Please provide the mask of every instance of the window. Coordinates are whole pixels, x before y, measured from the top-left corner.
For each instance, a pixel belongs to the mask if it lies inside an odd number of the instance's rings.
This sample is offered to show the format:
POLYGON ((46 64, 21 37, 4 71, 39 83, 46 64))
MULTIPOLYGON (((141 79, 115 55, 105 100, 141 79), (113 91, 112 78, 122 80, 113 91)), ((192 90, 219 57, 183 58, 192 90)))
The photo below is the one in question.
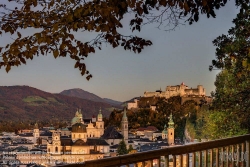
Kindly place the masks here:
POLYGON ((57 154, 58 150, 58 147, 55 147, 55 151, 57 154))

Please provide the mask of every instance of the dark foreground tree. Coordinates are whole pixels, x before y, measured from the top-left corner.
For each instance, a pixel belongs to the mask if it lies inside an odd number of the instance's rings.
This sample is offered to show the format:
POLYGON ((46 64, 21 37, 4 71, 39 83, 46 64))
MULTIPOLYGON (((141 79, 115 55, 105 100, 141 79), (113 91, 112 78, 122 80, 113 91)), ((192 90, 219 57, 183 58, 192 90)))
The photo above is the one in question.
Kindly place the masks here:
POLYGON ((117 151, 118 155, 121 155, 128 154, 128 152, 125 141, 123 140, 119 143, 117 151))
MULTIPOLYGON (((114 48, 121 46, 126 50, 131 50, 135 52, 140 53, 143 48, 152 44, 152 42, 134 35, 126 35, 119 33, 119 29, 123 27, 122 20, 127 12, 134 15, 130 21, 131 31, 138 30, 139 32, 144 24, 157 22, 160 27, 163 24, 167 25, 178 26, 180 20, 184 19, 190 23, 198 20, 200 14, 207 14, 207 17, 215 17, 215 10, 226 4, 227 0, 134 0, 10 0, 6 0, 0 4, 0 34, 5 33, 11 33, 13 41, 5 46, 0 47, 0 57, 1 55, 0 67, 4 67, 7 72, 14 66, 25 64, 28 59, 32 60, 35 56, 42 55, 53 54, 54 58, 70 56, 75 62, 75 68, 79 69, 82 75, 86 75, 87 80, 93 76, 86 70, 86 66, 83 60, 91 53, 95 53, 96 49, 101 50, 103 43, 109 44, 114 48), (88 32, 92 32, 94 37, 89 40, 81 41, 74 36, 74 31, 83 33, 88 32), (35 33, 27 36, 22 36, 21 29, 29 29, 32 33, 35 28, 35 33)), ((240 5, 245 6, 249 0, 240 1, 236 0, 236 5, 240 5)))

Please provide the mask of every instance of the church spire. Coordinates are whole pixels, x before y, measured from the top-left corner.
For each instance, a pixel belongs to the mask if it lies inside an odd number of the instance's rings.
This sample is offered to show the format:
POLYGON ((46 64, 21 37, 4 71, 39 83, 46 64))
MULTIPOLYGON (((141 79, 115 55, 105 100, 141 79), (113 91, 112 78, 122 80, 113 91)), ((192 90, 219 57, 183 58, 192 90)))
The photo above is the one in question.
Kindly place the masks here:
POLYGON ((97 117, 97 121, 103 121, 103 116, 102 115, 101 106, 97 117))
POLYGON ((37 121, 34 126, 34 129, 39 129, 38 126, 37 121))
POLYGON ((126 113, 126 109, 125 107, 124 111, 121 123, 121 132, 124 138, 125 143, 128 144, 128 121, 126 113))
POLYGON ((122 119, 122 121, 127 121, 126 109, 125 107, 122 119))
POLYGON ((169 118, 168 127, 169 128, 174 128, 174 124, 172 116, 172 113, 171 113, 169 118))

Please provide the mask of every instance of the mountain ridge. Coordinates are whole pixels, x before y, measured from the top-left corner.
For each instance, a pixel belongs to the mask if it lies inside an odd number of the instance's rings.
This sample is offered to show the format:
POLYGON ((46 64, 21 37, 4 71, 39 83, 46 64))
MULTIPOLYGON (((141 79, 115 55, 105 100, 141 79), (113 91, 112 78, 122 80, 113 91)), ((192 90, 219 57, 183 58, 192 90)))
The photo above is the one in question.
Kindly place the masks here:
POLYGON ((97 115, 101 107, 104 117, 109 117, 111 105, 103 102, 96 102, 89 100, 83 99, 76 97, 70 97, 65 95, 59 94, 54 94, 47 92, 28 86, 15 86, 0 86, 0 113, 3 117, 0 117, 0 121, 12 120, 16 121, 35 120, 45 120, 52 119, 65 120, 65 119, 69 120, 73 118, 77 108, 81 108, 83 112, 83 118, 90 118, 94 115, 97 115))
POLYGON ((94 94, 87 91, 83 90, 79 88, 74 88, 72 89, 64 90, 58 94, 68 95, 66 96, 76 97, 84 99, 93 101, 98 102, 107 103, 115 107, 120 108, 121 108, 121 106, 122 102, 107 98, 102 98, 94 94))

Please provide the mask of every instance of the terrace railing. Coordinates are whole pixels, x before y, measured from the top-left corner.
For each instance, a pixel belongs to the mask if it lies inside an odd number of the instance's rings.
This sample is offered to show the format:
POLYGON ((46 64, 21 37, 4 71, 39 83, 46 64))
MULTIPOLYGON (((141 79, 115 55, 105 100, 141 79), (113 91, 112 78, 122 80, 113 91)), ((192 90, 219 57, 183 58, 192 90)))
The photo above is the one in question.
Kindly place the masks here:
POLYGON ((172 146, 168 148, 132 154, 97 160, 87 161, 81 164, 73 164, 63 165, 66 167, 121 167, 119 166, 128 167, 132 166, 137 167, 192 167, 239 167, 250 167, 250 162, 249 164, 250 156, 250 134, 246 135, 229 138, 199 143, 187 145, 179 146, 172 146))

